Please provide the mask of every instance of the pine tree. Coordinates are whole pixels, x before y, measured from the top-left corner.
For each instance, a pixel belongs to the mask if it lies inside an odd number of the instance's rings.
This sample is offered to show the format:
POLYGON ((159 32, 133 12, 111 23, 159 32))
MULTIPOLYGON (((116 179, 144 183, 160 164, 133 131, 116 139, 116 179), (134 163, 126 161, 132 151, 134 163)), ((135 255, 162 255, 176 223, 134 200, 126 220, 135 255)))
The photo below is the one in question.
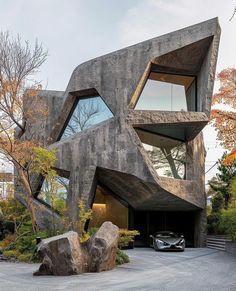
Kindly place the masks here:
POLYGON ((220 172, 216 174, 216 175, 209 183, 211 189, 209 190, 213 190, 213 194, 214 193, 220 192, 222 194, 224 201, 224 208, 227 209, 231 201, 232 195, 231 187, 231 183, 233 178, 236 177, 236 161, 228 165, 225 164, 224 161, 227 155, 225 152, 222 157, 219 161, 218 171, 220 172))

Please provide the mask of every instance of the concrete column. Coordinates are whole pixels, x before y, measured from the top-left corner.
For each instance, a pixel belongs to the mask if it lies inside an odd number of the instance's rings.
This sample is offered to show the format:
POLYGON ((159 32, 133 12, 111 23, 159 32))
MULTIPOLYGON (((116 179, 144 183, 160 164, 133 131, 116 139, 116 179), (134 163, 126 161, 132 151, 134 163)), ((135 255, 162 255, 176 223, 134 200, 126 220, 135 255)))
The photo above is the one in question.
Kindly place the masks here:
POLYGON ((194 247, 205 247, 206 245, 207 226, 207 218, 206 209, 202 210, 196 211, 195 216, 195 221, 194 238, 194 247))

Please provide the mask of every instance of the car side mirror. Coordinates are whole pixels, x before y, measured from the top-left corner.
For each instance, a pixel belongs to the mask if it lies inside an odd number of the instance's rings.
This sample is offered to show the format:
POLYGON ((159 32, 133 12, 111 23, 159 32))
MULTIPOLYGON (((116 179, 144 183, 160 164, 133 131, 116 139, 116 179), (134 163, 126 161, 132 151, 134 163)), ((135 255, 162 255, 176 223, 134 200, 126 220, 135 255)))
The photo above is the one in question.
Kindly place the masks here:
POLYGON ((179 237, 184 238, 184 236, 182 235, 179 237))

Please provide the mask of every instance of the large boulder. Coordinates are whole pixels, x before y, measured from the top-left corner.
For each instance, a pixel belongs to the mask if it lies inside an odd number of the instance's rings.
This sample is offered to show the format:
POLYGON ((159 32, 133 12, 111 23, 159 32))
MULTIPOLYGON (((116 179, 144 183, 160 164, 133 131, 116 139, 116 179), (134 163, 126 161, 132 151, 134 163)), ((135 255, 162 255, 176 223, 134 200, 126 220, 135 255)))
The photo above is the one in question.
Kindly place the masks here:
POLYGON ((104 222, 96 234, 84 243, 80 243, 79 237, 76 232, 71 231, 61 235, 42 240, 38 247, 38 251, 39 255, 42 259, 42 263, 39 268, 40 269, 33 274, 35 275, 62 275, 62 276, 82 273, 87 272, 98 272, 112 269, 115 265, 116 254, 119 236, 119 228, 110 222, 104 222))
POLYGON ((110 222, 104 222, 96 234, 92 237, 88 243, 89 263, 89 272, 97 272, 109 270, 115 267, 116 254, 118 243, 119 235, 119 231, 118 227, 110 222))
POLYGON ((34 273, 34 275, 71 275, 81 273, 87 271, 87 253, 85 245, 80 244, 78 234, 75 232, 71 231, 62 235, 56 236, 46 239, 42 240, 38 247, 38 253, 42 261, 39 270, 34 273))

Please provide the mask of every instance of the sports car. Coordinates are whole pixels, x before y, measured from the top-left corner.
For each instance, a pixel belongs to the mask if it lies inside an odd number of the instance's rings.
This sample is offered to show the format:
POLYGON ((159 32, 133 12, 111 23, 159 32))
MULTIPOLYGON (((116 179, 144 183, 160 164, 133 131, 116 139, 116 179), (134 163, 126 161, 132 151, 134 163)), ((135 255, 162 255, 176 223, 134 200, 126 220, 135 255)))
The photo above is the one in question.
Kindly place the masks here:
POLYGON ((185 247, 185 240, 183 235, 179 236, 175 233, 170 231, 161 231, 163 232, 158 232, 154 235, 150 235, 151 241, 151 247, 153 247, 156 251, 167 250, 184 251, 185 247))

